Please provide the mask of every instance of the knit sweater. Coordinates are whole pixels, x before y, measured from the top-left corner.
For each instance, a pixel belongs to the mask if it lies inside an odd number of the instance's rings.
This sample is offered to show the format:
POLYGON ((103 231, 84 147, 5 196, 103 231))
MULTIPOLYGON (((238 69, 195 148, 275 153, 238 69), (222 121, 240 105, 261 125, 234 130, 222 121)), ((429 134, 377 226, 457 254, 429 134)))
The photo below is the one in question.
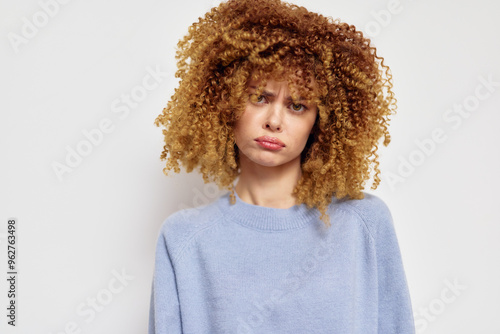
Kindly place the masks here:
POLYGON ((284 209, 259 206, 242 201, 235 192, 236 204, 231 206, 228 193, 211 203, 200 207, 181 210, 169 216, 160 229, 157 245, 151 297, 149 328, 149 334, 260 333, 285 334, 308 333, 411 334, 415 333, 410 296, 391 214, 386 204, 376 196, 365 192, 362 200, 333 199, 328 209, 331 221, 329 229, 319 218, 320 212, 303 204, 284 209))

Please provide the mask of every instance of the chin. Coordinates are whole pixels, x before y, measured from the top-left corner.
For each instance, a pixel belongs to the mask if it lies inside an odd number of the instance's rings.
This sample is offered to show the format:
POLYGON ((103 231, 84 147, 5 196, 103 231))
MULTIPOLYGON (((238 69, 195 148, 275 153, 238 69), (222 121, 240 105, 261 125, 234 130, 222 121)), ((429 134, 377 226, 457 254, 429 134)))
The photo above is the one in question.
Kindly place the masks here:
POLYGON ((276 167, 281 165, 283 164, 278 162, 260 161, 253 161, 255 164, 260 166, 267 167, 276 167))
POLYGON ((265 167, 276 167, 280 166, 285 165, 292 162, 293 158, 292 160, 285 159, 287 160, 279 159, 251 159, 251 161, 255 164, 265 167))

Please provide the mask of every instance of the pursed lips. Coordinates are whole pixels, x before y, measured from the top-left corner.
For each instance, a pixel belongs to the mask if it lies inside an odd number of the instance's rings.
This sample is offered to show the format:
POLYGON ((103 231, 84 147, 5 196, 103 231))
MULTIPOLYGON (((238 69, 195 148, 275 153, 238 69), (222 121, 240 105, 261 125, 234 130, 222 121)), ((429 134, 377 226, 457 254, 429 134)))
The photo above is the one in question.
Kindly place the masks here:
POLYGON ((255 141, 262 142, 267 142, 279 145, 283 147, 287 146, 282 142, 282 141, 275 137, 266 136, 263 136, 256 138, 255 141))

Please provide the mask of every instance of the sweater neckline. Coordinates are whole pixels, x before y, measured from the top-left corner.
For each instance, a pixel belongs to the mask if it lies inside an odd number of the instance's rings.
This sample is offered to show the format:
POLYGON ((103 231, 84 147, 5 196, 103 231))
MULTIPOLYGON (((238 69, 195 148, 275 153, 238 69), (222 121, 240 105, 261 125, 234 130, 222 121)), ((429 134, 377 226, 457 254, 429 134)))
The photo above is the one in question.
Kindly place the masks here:
POLYGON ((242 200, 234 190, 236 201, 235 205, 230 203, 230 192, 220 197, 219 203, 219 207, 228 221, 237 223, 244 226, 254 229, 268 231, 282 231, 298 229, 302 228, 318 220, 320 215, 319 211, 314 208, 309 209, 304 203, 287 208, 273 208, 250 204, 242 200))

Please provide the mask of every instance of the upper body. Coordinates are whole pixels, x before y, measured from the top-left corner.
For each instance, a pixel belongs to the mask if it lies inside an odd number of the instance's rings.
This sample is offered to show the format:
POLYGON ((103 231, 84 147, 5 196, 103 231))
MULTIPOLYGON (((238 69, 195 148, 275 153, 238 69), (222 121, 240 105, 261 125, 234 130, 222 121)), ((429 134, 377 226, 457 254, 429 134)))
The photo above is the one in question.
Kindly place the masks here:
POLYGON ((188 35, 178 43, 178 88, 155 124, 165 126, 165 146, 161 157, 168 160, 164 170, 180 171, 180 163, 190 172, 198 166, 206 184, 210 181, 231 191, 211 204, 199 208, 182 210, 170 216, 163 225, 158 239, 151 304, 150 334, 207 333, 360 333, 400 334, 414 333, 411 305, 400 253, 390 212, 380 198, 362 192, 365 182, 374 171, 373 190, 380 182, 376 150, 382 136, 384 146, 391 141, 387 129, 388 117, 395 109, 390 72, 367 39, 354 27, 278 0, 227 0, 190 27, 188 35))
POLYGON ((332 225, 328 229, 319 219, 319 212, 302 204, 286 209, 259 206, 242 201, 236 192, 236 204, 231 205, 227 193, 209 205, 191 209, 184 209, 169 216, 163 224, 158 238, 150 314, 149 334, 212 333, 351 333, 410 334, 415 332, 410 298, 400 252, 390 212, 384 201, 368 193, 363 200, 333 200, 328 209, 332 225))

